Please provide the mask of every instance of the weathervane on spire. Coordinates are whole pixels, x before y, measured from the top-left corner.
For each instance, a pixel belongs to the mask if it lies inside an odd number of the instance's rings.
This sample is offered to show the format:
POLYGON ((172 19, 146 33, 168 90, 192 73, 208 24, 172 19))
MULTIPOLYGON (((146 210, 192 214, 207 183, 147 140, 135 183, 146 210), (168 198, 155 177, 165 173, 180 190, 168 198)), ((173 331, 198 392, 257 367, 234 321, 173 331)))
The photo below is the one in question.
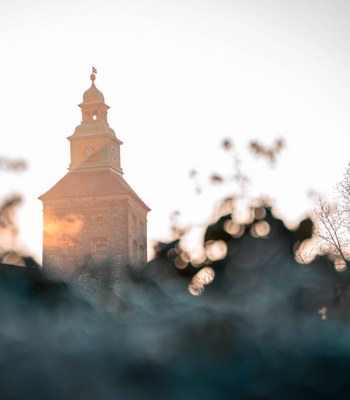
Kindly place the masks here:
POLYGON ((91 81, 94 82, 96 78, 95 74, 97 74, 97 69, 93 67, 93 64, 92 67, 92 74, 90 76, 91 81))

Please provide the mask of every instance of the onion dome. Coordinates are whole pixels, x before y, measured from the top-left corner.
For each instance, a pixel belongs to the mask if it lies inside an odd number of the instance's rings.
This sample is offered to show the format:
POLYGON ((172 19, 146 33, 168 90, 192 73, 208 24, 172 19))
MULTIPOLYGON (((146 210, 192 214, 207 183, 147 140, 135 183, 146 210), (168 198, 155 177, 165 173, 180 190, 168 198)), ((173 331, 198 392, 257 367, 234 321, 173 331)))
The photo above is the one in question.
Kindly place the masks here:
POLYGON ((90 88, 83 94, 83 104, 99 103, 103 103, 105 102, 103 94, 97 88, 94 83, 96 76, 93 74, 91 74, 90 78, 92 82, 92 84, 90 88))
POLYGON ((92 82, 91 86, 83 95, 83 103, 79 104, 82 112, 82 120, 81 124, 77 126, 72 137, 92 136, 97 135, 109 134, 114 137, 116 137, 114 130, 110 128, 107 119, 107 115, 109 107, 105 102, 103 94, 97 89, 94 82, 96 78, 94 72, 90 77, 92 82))

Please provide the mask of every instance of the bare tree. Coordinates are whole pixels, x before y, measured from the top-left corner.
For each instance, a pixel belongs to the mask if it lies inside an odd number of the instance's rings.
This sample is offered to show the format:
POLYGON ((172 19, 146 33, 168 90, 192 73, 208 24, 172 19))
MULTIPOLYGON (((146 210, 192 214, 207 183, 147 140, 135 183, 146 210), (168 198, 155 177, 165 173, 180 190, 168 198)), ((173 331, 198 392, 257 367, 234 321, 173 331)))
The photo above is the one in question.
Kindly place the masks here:
POLYGON ((2 157, 0 157, 0 170, 10 171, 19 172, 25 171, 27 169, 27 165, 25 161, 23 160, 10 160, 6 158, 2 157))
POLYGON ((331 205, 327 200, 319 199, 314 211, 315 213, 317 224, 313 232, 316 237, 318 237, 317 250, 319 254, 328 254, 333 260, 337 269, 340 270, 345 269, 349 263, 350 257, 350 163, 349 163, 342 181, 336 184, 335 189, 336 198, 338 201, 338 205, 331 205))
MULTIPOLYGON (((223 174, 215 172, 209 176, 209 182, 212 184, 223 184, 235 181, 237 182, 240 193, 240 197, 244 197, 249 179, 246 174, 243 173, 241 167, 241 161, 239 157, 238 152, 232 140, 226 137, 221 143, 221 147, 227 152, 231 155, 233 163, 233 170, 234 174, 223 174)), ((195 189, 196 193, 200 194, 203 189, 203 184, 200 184, 198 177, 198 172, 194 169, 192 169, 189 174, 190 178, 194 180, 195 184, 195 189)))
MULTIPOLYGON (((12 194, 0 200, 0 261, 8 249, 8 244, 4 246, 4 242, 8 241, 9 237, 12 244, 13 244, 18 234, 18 228, 15 217, 17 208, 21 204, 23 200, 21 195, 17 194, 12 194)), ((22 172, 26 170, 27 166, 26 162, 23 160, 10 160, 4 157, 0 157, 0 171, 13 172, 22 172)))
POLYGON ((19 194, 14 194, 4 199, 0 205, 0 230, 5 229, 14 230, 16 226, 16 224, 14 221, 14 214, 15 210, 22 202, 22 198, 19 194))
POLYGON ((277 157, 277 156, 285 146, 285 143, 283 139, 277 139, 272 147, 267 147, 257 141, 252 141, 249 143, 249 147, 251 151, 255 156, 264 158, 269 161, 270 165, 272 166, 276 163, 277 157))

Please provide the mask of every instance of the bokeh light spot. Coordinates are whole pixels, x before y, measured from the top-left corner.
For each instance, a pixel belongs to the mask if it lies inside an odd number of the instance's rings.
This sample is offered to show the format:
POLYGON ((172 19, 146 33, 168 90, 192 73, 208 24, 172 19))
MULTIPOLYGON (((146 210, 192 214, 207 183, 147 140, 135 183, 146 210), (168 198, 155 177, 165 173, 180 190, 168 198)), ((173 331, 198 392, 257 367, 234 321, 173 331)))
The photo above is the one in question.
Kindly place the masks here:
POLYGON ((215 261, 220 260, 225 258, 227 254, 227 244, 222 240, 218 240, 214 241, 210 241, 206 242, 205 247, 207 258, 212 261, 215 261))
POLYGON ((193 277, 190 284, 189 285, 188 289, 191 294, 195 296, 199 296, 203 294, 205 286, 209 284, 213 281, 215 277, 215 273, 213 269, 209 267, 204 267, 193 277))
POLYGON ((344 272, 347 268, 346 262, 345 261, 341 259, 337 259, 336 261, 335 259, 334 265, 335 269, 339 272, 344 272))
POLYGON ((177 258, 177 253, 175 249, 170 249, 167 254, 167 256, 169 259, 170 260, 175 260, 176 256, 177 258))
POLYGON ((5 264, 9 264, 25 267, 25 264, 23 259, 21 256, 14 252, 13 252, 6 253, 1 262, 5 264))
POLYGON ((191 263, 193 267, 198 268, 202 267, 203 264, 207 258, 206 255, 205 250, 203 246, 199 246, 192 252, 191 253, 191 263))
POLYGON ((265 221, 260 221, 256 223, 251 227, 250 232, 251 235, 256 238, 261 237, 265 237, 269 234, 271 229, 269 224, 265 221))
POLYGON ((245 230, 243 225, 235 223, 232 219, 225 221, 224 226, 224 230, 231 235, 236 238, 238 238, 242 236, 245 230))
POLYGON ((259 208, 255 208, 254 213, 255 213, 255 217, 256 219, 261 220, 265 218, 266 216, 266 211, 264 207, 257 207, 259 208))
POLYGON ((189 256, 188 252, 184 251, 181 253, 181 257, 185 262, 189 263, 190 261, 190 254, 189 256))
POLYGON ((178 255, 175 260, 175 265, 177 268, 181 270, 182 269, 186 268, 188 264, 188 261, 186 261, 181 257, 183 256, 178 255))
POLYGON ((327 318, 327 314, 326 316, 327 310, 327 308, 325 307, 323 307, 319 309, 318 312, 321 316, 322 321, 323 320, 326 320, 327 318))
POLYGON ((177 253, 175 249, 170 249, 167 253, 167 258, 171 260, 175 260, 176 256, 177 258, 177 253))

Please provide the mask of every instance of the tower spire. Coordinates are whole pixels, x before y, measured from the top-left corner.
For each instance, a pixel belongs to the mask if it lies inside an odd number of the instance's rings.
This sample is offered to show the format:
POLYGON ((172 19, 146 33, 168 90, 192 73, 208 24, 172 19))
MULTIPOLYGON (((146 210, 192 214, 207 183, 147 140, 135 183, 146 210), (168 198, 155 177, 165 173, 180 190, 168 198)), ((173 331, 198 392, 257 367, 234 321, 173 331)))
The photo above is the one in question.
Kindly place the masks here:
POLYGON ((90 88, 83 93, 83 102, 79 104, 82 114, 82 121, 76 128, 73 135, 68 138, 71 143, 71 162, 69 170, 73 172, 109 169, 121 176, 124 174, 121 166, 120 147, 122 143, 116 136, 114 130, 108 125, 107 115, 109 108, 105 103, 104 95, 96 87, 95 82, 97 70, 92 66, 92 73, 90 76, 92 83, 90 88))
POLYGON ((96 75, 94 74, 97 74, 97 70, 92 64, 92 74, 90 76, 91 82, 92 80, 93 84, 96 78, 96 75))

